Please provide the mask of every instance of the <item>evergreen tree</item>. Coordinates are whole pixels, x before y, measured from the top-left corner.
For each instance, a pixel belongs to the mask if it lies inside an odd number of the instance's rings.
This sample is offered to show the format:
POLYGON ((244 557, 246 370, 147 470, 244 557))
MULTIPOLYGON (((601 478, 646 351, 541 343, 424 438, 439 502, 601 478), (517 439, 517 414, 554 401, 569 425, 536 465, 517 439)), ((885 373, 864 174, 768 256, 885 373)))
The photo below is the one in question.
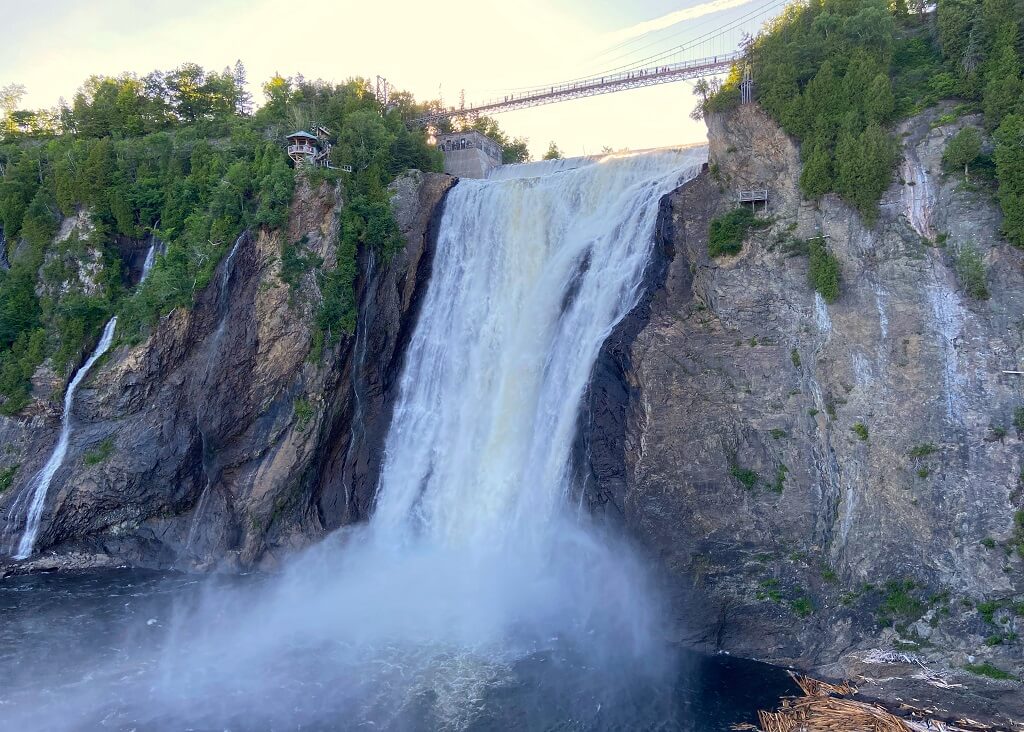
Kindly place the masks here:
POLYGON ((999 45, 995 50, 986 75, 987 80, 983 91, 982 104, 987 128, 992 129, 998 126, 1003 117, 1014 109, 1019 102, 1022 89, 1020 75, 1022 67, 1014 45, 1015 35, 1007 31, 999 45))
POLYGON ((816 200, 826 193, 833 189, 830 157, 822 145, 815 145, 809 156, 805 160, 800 180, 801 191, 809 199, 816 200))
POLYGON ((252 97, 247 88, 247 78, 245 68, 240 59, 236 61, 232 74, 235 91, 235 112, 240 115, 247 116, 251 114, 252 110, 252 97))
POLYGON ((868 118, 871 122, 882 124, 890 120, 895 110, 895 100, 890 79, 886 74, 878 73, 870 83, 865 100, 866 110, 868 118))
POLYGON ((548 149, 544 155, 542 159, 547 160, 562 159, 563 156, 562 153, 555 142, 551 141, 548 149))
POLYGON ((996 147, 993 155, 999 184, 998 197, 1003 214, 1003 233, 1015 245, 1024 247, 1024 115, 1011 114, 1004 118, 995 133, 996 147))

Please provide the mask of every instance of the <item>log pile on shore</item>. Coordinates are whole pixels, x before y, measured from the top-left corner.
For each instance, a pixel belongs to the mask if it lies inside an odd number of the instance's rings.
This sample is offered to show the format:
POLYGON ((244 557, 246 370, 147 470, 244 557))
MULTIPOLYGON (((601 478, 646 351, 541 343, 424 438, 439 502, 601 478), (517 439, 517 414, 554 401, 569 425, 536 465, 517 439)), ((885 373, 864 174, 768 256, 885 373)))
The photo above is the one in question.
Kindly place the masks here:
POLYGON ((834 684, 789 672, 804 696, 784 698, 777 711, 759 711, 759 725, 745 724, 732 725, 732 730, 748 730, 754 732, 977 732, 994 729, 969 720, 959 720, 955 723, 927 718, 909 707, 900 709, 907 716, 900 716, 880 705, 850 698, 857 693, 856 687, 849 683, 834 684))

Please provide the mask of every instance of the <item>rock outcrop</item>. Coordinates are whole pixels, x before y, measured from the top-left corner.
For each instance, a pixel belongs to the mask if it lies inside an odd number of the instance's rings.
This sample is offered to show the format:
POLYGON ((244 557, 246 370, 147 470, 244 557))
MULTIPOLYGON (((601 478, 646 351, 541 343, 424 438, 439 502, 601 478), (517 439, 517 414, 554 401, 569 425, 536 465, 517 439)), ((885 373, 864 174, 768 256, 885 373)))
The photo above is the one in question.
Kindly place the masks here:
MULTIPOLYGON (((116 346, 87 378, 76 396, 72 445, 50 488, 35 558, 19 565, 19 569, 115 565, 187 569, 240 568, 272 565, 280 553, 307 544, 326 530, 366 516, 377 465, 368 455, 378 455, 404 343, 429 269, 432 251, 431 225, 454 178, 413 172, 396 182, 393 203, 407 246, 389 261, 377 261, 371 251, 361 251, 358 276, 359 325, 355 337, 343 337, 315 353, 312 326, 319 290, 315 272, 308 272, 294 289, 280 279, 281 245, 286 238, 334 267, 342 202, 337 191, 325 184, 315 189, 300 178, 286 231, 244 233, 234 244, 191 310, 178 309, 162 319, 145 343, 116 346)), ((15 540, 19 526, 9 507, 52 451, 60 416, 52 412, 23 420, 0 418, 0 435, 6 447, 0 468, 18 466, 1 508, 6 542, 15 540)))
POLYGON ((651 267, 648 296, 607 344, 589 397, 590 446, 606 446, 590 464, 593 501, 612 505, 635 536, 662 561, 678 609, 681 638, 731 652, 778 662, 861 673, 872 649, 904 652, 945 674, 965 676, 963 666, 988 662, 1019 677, 1024 659, 1019 633, 1024 629, 1024 529, 1014 523, 1022 504, 1021 395, 1020 365, 1024 354, 1024 253, 998 238, 999 217, 989 195, 941 172, 943 141, 972 119, 931 127, 945 108, 928 111, 897 129, 905 148, 904 173, 883 198, 879 222, 871 227, 834 195, 814 206, 799 195, 800 158, 795 144, 754 105, 709 120, 709 165, 705 173, 668 197, 662 246, 672 261, 651 267), (768 186, 770 227, 750 235, 739 256, 708 259, 708 221, 734 207, 737 190, 768 186), (822 236, 842 267, 841 297, 830 305, 808 285, 807 239, 822 236), (987 263, 990 300, 970 300, 957 280, 956 257, 974 245, 987 263))

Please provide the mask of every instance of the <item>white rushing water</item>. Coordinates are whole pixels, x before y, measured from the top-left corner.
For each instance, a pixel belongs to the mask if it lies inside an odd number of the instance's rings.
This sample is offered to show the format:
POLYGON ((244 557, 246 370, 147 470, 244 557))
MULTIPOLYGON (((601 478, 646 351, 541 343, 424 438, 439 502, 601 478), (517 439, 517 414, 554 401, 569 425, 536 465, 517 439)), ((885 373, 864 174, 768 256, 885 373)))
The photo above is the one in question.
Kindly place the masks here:
MULTIPOLYGON (((62 464, 68 447, 71 433, 71 413, 75 391, 95 363, 110 348, 117 320, 116 315, 106 324, 97 347, 74 376, 68 386, 64 397, 61 430, 58 442, 48 461, 27 489, 12 506, 12 512, 21 512, 26 501, 29 505, 24 529, 13 556, 19 560, 31 556, 38 532, 47 492, 55 474, 62 464)), ((141 285, 147 278, 154 264, 158 243, 153 239, 145 257, 139 283, 141 285)))
POLYGON ((659 199, 705 158, 703 148, 619 157, 568 160, 498 168, 492 181, 461 181, 448 198, 428 293, 406 360, 400 395, 389 434, 373 526, 384 541, 403 542, 415 537, 441 546, 457 546, 476 555, 483 551, 546 551, 569 492, 570 453, 581 399, 600 348, 613 326, 634 306, 653 242, 659 199))
POLYGON ((201 606, 155 624, 168 630, 159 651, 145 657, 124 653, 123 664, 90 671, 88 682, 49 697, 47 720, 115 718, 126 726, 161 729, 161 720, 173 720, 172 728, 336 728, 323 720, 345 720, 346 729, 500 729, 529 723, 486 716, 502 698, 532 690, 580 721, 628 708, 602 692, 665 666, 661 605, 641 561, 624 541, 580 516, 573 498, 572 451, 582 399, 603 341, 637 301, 654 242, 660 198, 699 171, 705 148, 503 167, 489 180, 462 180, 447 196, 428 288, 406 355, 373 514, 368 525, 345 528, 286 564, 281 574, 249 591, 212 591, 201 606))
POLYGON ((33 550, 38 531, 48 489, 55 474, 63 462, 68 446, 72 428, 71 415, 75 391, 95 363, 107 350, 111 346, 117 319, 115 315, 106 323, 98 345, 83 365, 75 374, 68 386, 64 397, 61 429, 57 445, 47 462, 12 507, 12 511, 21 511, 19 504, 23 499, 28 498, 28 509, 25 521, 25 527, 14 556, 18 559, 24 559, 30 556, 33 550))
POLYGON ((155 258, 157 246, 156 242, 154 241, 149 248, 145 257, 139 284, 145 281, 155 261, 155 258))

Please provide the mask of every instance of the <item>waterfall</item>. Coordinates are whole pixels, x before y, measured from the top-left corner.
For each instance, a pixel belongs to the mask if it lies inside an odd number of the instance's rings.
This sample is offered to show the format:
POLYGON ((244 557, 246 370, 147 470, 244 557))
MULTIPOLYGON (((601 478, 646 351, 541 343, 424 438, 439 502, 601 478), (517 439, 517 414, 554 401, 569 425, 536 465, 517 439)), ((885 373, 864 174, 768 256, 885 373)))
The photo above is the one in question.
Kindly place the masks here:
POLYGON ((157 244, 154 241, 148 250, 145 258, 139 283, 141 285, 146 279, 154 263, 157 244))
POLYGON ((673 686, 661 604, 641 560, 625 540, 580 514, 574 496, 572 451, 582 399, 603 342, 638 300, 654 241, 660 198, 699 171, 707 152, 697 148, 500 167, 490 180, 463 180, 448 193, 426 293, 406 354, 380 476, 375 509, 368 524, 346 526, 284 564, 278 574, 237 589, 217 586, 186 610, 160 620, 168 626, 158 648, 123 653, 45 710, 49 718, 113 720, 141 728, 170 719, 176 728, 325 728, 431 730, 531 728, 627 729, 652 692, 673 686), (567 722, 548 725, 546 713, 567 722))
POLYGON ((541 562, 570 490, 570 456, 580 402, 600 348, 615 324, 634 306, 652 245, 660 198, 679 183, 684 174, 693 176, 704 156, 703 148, 618 157, 578 159, 498 168, 492 180, 459 182, 448 198, 423 311, 410 345, 386 450, 373 526, 379 538, 401 544, 415 537, 441 545, 458 545, 466 552, 537 550, 541 562))
MULTIPOLYGON (((30 496, 24 531, 13 558, 24 559, 31 555, 37 535, 48 489, 55 474, 63 462, 71 434, 71 416, 75 391, 98 359, 108 350, 112 341, 117 320, 116 315, 106 323, 99 342, 95 349, 83 365, 75 374, 68 386, 64 397, 61 429, 57 445, 49 459, 22 496, 30 496)), ((20 498, 14 505, 12 511, 20 510, 20 498)))

